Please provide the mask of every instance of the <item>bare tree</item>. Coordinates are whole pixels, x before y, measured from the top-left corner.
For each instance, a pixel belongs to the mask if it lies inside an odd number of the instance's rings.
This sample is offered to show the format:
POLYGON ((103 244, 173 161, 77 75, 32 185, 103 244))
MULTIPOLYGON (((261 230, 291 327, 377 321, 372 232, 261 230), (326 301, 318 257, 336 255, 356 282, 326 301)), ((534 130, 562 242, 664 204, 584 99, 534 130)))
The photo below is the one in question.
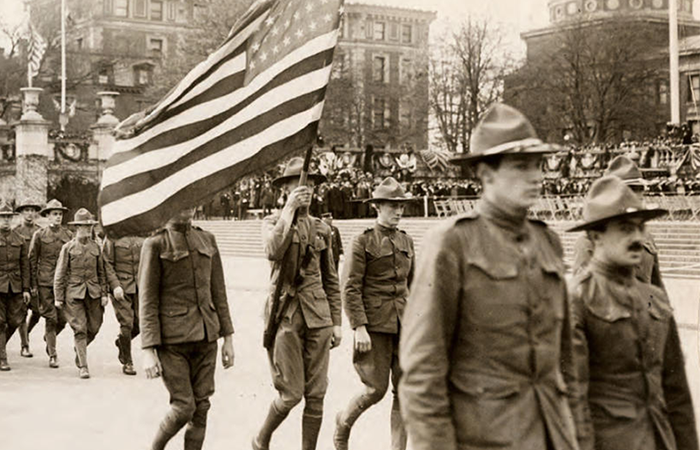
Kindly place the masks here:
POLYGON ((445 147, 451 151, 468 151, 472 131, 488 107, 502 96, 504 79, 512 68, 512 57, 503 44, 503 38, 500 29, 487 20, 469 18, 454 31, 439 40, 433 52, 430 64, 430 74, 431 84, 430 107, 436 121, 445 147))
POLYGON ((5 118, 10 106, 18 101, 17 94, 20 87, 25 83, 27 70, 26 57, 22 57, 21 50, 23 43, 22 26, 12 26, 5 24, 0 24, 0 32, 8 46, 0 54, 0 118, 5 118))
POLYGON ((533 121, 540 133, 552 139, 562 139, 565 131, 576 143, 619 141, 626 130, 638 138, 656 135, 656 125, 661 119, 657 113, 655 92, 661 76, 663 56, 649 51, 649 47, 656 37, 648 30, 632 22, 620 20, 612 23, 592 25, 582 21, 570 24, 554 36, 548 50, 533 56, 512 80, 509 96, 533 121))

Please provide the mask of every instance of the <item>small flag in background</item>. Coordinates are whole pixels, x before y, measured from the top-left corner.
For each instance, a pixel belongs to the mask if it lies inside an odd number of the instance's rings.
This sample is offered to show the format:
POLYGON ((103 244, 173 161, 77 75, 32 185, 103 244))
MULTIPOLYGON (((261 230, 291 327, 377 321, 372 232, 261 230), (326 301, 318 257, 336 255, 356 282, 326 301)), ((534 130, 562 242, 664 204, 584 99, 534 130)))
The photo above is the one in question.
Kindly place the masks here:
POLYGON ((30 79, 38 75, 42 60, 47 48, 47 43, 43 37, 38 32, 33 25, 29 24, 29 28, 28 59, 28 76, 30 79))
POLYGON ((193 206, 256 169, 273 164, 296 150, 307 147, 315 141, 338 34, 339 19, 343 11, 343 0, 258 0, 235 25, 225 42, 207 59, 197 66, 157 104, 148 110, 128 118, 115 130, 119 139, 103 173, 99 199, 102 224, 107 234, 116 237, 146 232, 160 227, 181 208, 193 206))

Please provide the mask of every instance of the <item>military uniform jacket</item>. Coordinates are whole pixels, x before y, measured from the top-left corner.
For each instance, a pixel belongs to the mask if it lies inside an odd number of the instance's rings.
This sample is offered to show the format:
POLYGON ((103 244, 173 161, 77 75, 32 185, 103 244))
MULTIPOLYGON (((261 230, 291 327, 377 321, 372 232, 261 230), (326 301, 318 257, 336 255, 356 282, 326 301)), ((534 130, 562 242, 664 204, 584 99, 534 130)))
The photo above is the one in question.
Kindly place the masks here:
POLYGON ((13 293, 18 294, 24 291, 29 291, 30 285, 29 266, 27 246, 25 239, 16 231, 0 232, 0 293, 13 293))
POLYGON ((13 229, 22 236, 25 240, 27 253, 29 252, 32 237, 35 232, 42 228, 35 224, 28 226, 21 224, 13 229))
MULTIPOLYGON (((635 269, 635 275, 641 282, 651 284, 665 290, 661 276, 658 258, 658 249, 651 235, 646 232, 643 244, 644 250, 642 254, 642 261, 635 269)), ((593 244, 584 233, 575 243, 575 257, 573 269, 574 274, 578 273, 585 269, 591 259, 593 252, 593 244)))
POLYGON ((698 444, 693 411, 676 324, 666 294, 655 286, 641 282, 631 273, 602 264, 594 260, 587 269, 575 277, 570 287, 573 312, 575 357, 578 369, 576 394, 572 406, 577 418, 582 450, 594 449, 607 450, 624 448, 630 450, 698 450, 698 444), (658 435, 661 447, 656 445, 654 434, 658 435))
POLYGON ((32 238, 29 251, 30 271, 30 283, 33 290, 39 286, 46 287, 53 287, 55 271, 58 260, 59 254, 64 244, 68 242, 72 239, 72 233, 67 229, 61 226, 55 227, 48 226, 35 232, 32 238))
POLYGON ((140 305, 140 320, 142 347, 148 348, 164 344, 176 344, 206 340, 211 342, 234 332, 229 310, 221 258, 213 234, 196 227, 184 227, 176 225, 167 227, 145 240, 141 252, 138 286, 140 305))
POLYGON ((282 294, 292 298, 283 314, 289 318, 300 307, 307 326, 312 329, 341 324, 341 305, 338 276, 336 271, 330 246, 331 242, 330 229, 322 220, 311 216, 299 217, 295 225, 285 223, 278 211, 264 218, 262 228, 262 237, 266 254, 271 263, 272 269, 270 294, 265 309, 266 320, 269 320, 274 287, 278 281, 283 261, 287 264, 282 294), (312 252, 308 265, 303 271, 303 282, 297 286, 294 279, 302 272, 301 265, 307 251, 312 252), (286 262, 284 256, 289 247, 290 252, 286 262))
POLYGON ((363 325, 367 326, 369 332, 398 333, 399 325, 405 306, 414 272, 414 246, 412 238, 403 231, 392 229, 377 224, 373 227, 353 238, 351 255, 346 260, 344 269, 342 297, 346 314, 353 329, 363 325))
POLYGON ((103 246, 104 259, 107 265, 108 278, 109 284, 112 290, 121 287, 128 294, 135 294, 136 292, 141 249, 145 238, 128 236, 130 237, 123 237, 114 241, 110 239, 105 239, 103 246))
POLYGON ((94 299, 98 299, 108 294, 106 275, 103 258, 98 244, 93 240, 88 238, 81 242, 79 238, 74 238, 63 246, 59 255, 54 278, 54 295, 57 302, 65 302, 66 298, 77 299, 83 299, 88 296, 94 299))
POLYGON ((344 252, 340 233, 337 227, 330 225, 331 241, 331 246, 333 254, 333 259, 336 263, 339 261, 340 257, 344 252))
POLYGON ((403 372, 399 393, 402 411, 415 450, 544 449, 547 431, 554 450, 577 449, 574 424, 568 403, 566 379, 572 377, 571 329, 561 245, 557 235, 542 222, 523 219, 515 225, 493 212, 495 208, 482 202, 478 210, 444 222, 426 236, 404 316, 399 358, 403 372))

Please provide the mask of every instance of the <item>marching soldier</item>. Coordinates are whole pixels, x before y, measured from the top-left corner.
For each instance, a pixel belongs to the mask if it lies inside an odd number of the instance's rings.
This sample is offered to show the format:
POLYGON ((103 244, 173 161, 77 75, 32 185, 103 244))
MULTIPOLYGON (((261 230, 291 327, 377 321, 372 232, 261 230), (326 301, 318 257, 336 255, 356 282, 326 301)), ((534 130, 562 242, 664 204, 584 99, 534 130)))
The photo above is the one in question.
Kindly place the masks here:
POLYGON ((353 361, 356 371, 365 387, 337 417, 334 439, 336 450, 347 450, 351 428, 362 413, 382 399, 387 390, 390 379, 393 387, 393 400, 391 414, 392 450, 406 450, 406 435, 399 407, 397 388, 400 376, 398 354, 401 320, 414 270, 414 245, 411 237, 397 228, 404 210, 404 203, 407 199, 401 186, 394 178, 388 177, 375 189, 370 200, 377 212, 377 220, 375 225, 353 239, 351 256, 345 262, 342 295, 343 305, 354 332, 354 352, 353 361))
POLYGON ((337 227, 333 225, 333 214, 329 212, 325 212, 321 216, 324 222, 328 225, 331 230, 331 249, 332 249, 334 265, 337 271, 338 269, 340 258, 344 253, 341 235, 337 227))
MULTIPOLYGON (((640 281, 652 284, 665 290, 661 276, 658 258, 658 249, 650 233, 645 232, 643 245, 644 249, 641 261, 635 272, 640 281)), ((617 176, 634 192, 641 198, 642 193, 644 190, 645 182, 638 168, 632 160, 625 156, 617 156, 610 163, 605 175, 617 176)), ((582 271, 587 265, 593 255, 593 245, 588 236, 584 234, 578 238, 575 244, 575 257, 573 269, 574 273, 582 271)))
POLYGON ((11 221, 16 214, 8 204, 2 203, 0 207, 0 371, 9 371, 10 367, 8 363, 6 348, 6 341, 20 325, 26 314, 26 308, 30 301, 29 263, 27 257, 27 247, 25 239, 18 233, 11 229, 11 221))
POLYGON ((83 379, 90 378, 87 357, 87 347, 95 338, 103 324, 104 308, 109 300, 108 296, 107 279, 103 257, 99 246, 92 237, 92 228, 97 222, 84 207, 75 212, 74 221, 68 223, 76 227, 76 236, 62 247, 56 268, 54 282, 55 304, 57 308, 64 308, 67 320, 74 332, 74 347, 76 354, 76 364, 79 369, 79 377, 83 379))
POLYGON ((191 225, 195 209, 184 209, 170 220, 164 228, 145 240, 143 245, 137 291, 140 296, 140 311, 141 339, 144 352, 144 368, 149 379, 161 376, 170 395, 170 410, 162 421, 152 444, 151 450, 163 450, 168 442, 183 426, 187 425, 184 438, 184 450, 201 450, 204 441, 210 398, 213 393, 218 339, 223 336, 222 361, 225 370, 235 364, 232 337, 234 331, 230 316, 221 258, 213 234, 191 225))
POLYGON ((56 350, 56 336, 62 331, 66 324, 65 312, 55 306, 54 293, 54 277, 60 251, 64 244, 72 240, 72 233, 66 228, 61 225, 64 212, 67 211, 58 200, 52 199, 39 214, 48 219, 48 226, 35 232, 32 238, 29 253, 31 284, 32 292, 37 293, 39 301, 39 312, 45 320, 45 332, 44 339, 46 343, 46 351, 49 357, 49 368, 59 368, 56 350))
POLYGON ((399 357, 403 373, 399 389, 402 413, 414 450, 499 449, 577 449, 576 434, 567 399, 564 376, 571 378, 571 338, 562 249, 558 236, 542 222, 528 219, 528 210, 538 199, 542 183, 541 154, 555 150, 538 139, 529 121, 516 109, 496 103, 486 113, 472 135, 469 153, 454 159, 454 163, 474 165, 483 187, 482 197, 475 211, 445 221, 427 235, 403 318, 399 357))
MULTIPOLYGON (((267 331, 271 322, 280 317, 278 327, 272 333, 273 343, 264 343, 268 349, 273 383, 279 395, 271 404, 266 420, 252 444, 253 450, 267 450, 273 433, 293 408, 304 398, 305 402, 302 420, 302 450, 315 450, 322 421, 323 404, 328 382, 329 349, 339 346, 341 337, 341 305, 337 274, 330 249, 330 229, 319 219, 308 215, 313 189, 306 186, 297 186, 304 162, 300 158, 293 158, 288 163, 282 176, 273 181, 273 186, 286 188, 290 193, 284 208, 264 219, 262 232, 265 249, 272 266, 272 292, 279 290, 280 308, 275 310, 276 296, 273 292, 268 299, 266 310, 267 331)), ((326 178, 319 174, 309 174, 309 180, 321 182, 326 178)))
POLYGON ((131 342, 139 333, 139 317, 138 312, 139 308, 137 282, 140 254, 144 238, 135 236, 121 237, 115 241, 106 238, 103 245, 103 250, 110 286, 114 293, 113 298, 113 307, 120 329, 115 344, 118 349, 118 359, 123 366, 122 370, 125 375, 136 375, 133 365, 131 342))
POLYGON ((584 270, 575 276, 570 286, 574 332, 574 348, 578 371, 578 384, 572 391, 575 395, 572 405, 578 420, 579 442, 582 450, 615 450, 624 448, 631 450, 698 450, 698 443, 694 415, 677 328, 669 302, 664 290, 638 278, 639 266, 645 258, 645 222, 665 214, 666 210, 645 208, 636 194, 617 177, 607 176, 596 181, 590 189, 583 212, 584 222, 568 231, 585 231, 593 245, 593 256, 584 270))
MULTIPOLYGON (((41 208, 39 205, 30 203, 22 203, 15 210, 21 217, 21 223, 15 229, 25 240, 27 252, 29 251, 31 240, 34 233, 41 228, 35 222, 36 217, 41 208)), ((33 357, 29 345, 29 335, 40 319, 41 315, 39 311, 38 298, 38 294, 32 294, 28 310, 30 313, 27 320, 23 320, 18 329, 21 342, 21 356, 29 358, 33 357)))

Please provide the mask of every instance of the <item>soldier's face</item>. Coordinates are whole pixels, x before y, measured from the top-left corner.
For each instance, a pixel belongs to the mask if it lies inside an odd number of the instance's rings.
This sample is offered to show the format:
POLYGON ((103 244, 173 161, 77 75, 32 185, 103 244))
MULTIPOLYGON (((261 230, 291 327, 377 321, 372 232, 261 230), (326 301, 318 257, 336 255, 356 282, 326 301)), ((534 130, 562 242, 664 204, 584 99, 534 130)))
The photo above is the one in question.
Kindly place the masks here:
POLYGON ((76 228, 76 237, 80 238, 81 237, 90 237, 92 233, 92 225, 77 225, 76 228))
POLYGON ((20 213, 25 224, 32 224, 34 221, 36 217, 38 211, 36 209, 32 208, 23 208, 20 213))
POLYGON ((374 205, 378 216, 378 222, 383 225, 391 227, 397 227, 404 212, 404 204, 401 202, 380 202, 374 205))
POLYGON ((633 219, 622 219, 610 221, 607 225, 604 231, 594 231, 590 233, 594 244, 594 258, 604 263, 620 266, 635 266, 641 263, 644 246, 643 248, 645 225, 641 218, 635 218, 633 219))
POLYGON ((170 221, 174 223, 190 223, 194 217, 195 212, 195 208, 184 208, 174 215, 170 221))
POLYGON ((512 155, 504 155, 499 166, 495 168, 485 165, 481 167, 481 177, 484 188, 484 195, 496 204, 509 205, 516 208, 528 208, 534 205, 540 195, 542 181, 543 177, 541 167, 542 156, 535 154, 516 154, 512 155))
POLYGON ((49 223, 49 225, 54 226, 59 225, 62 223, 63 217, 63 211, 59 210, 53 210, 48 212, 47 216, 49 223))
POLYGON ((0 229, 4 231, 8 231, 11 229, 12 217, 13 216, 6 215, 2 215, 4 216, 0 216, 0 229))

